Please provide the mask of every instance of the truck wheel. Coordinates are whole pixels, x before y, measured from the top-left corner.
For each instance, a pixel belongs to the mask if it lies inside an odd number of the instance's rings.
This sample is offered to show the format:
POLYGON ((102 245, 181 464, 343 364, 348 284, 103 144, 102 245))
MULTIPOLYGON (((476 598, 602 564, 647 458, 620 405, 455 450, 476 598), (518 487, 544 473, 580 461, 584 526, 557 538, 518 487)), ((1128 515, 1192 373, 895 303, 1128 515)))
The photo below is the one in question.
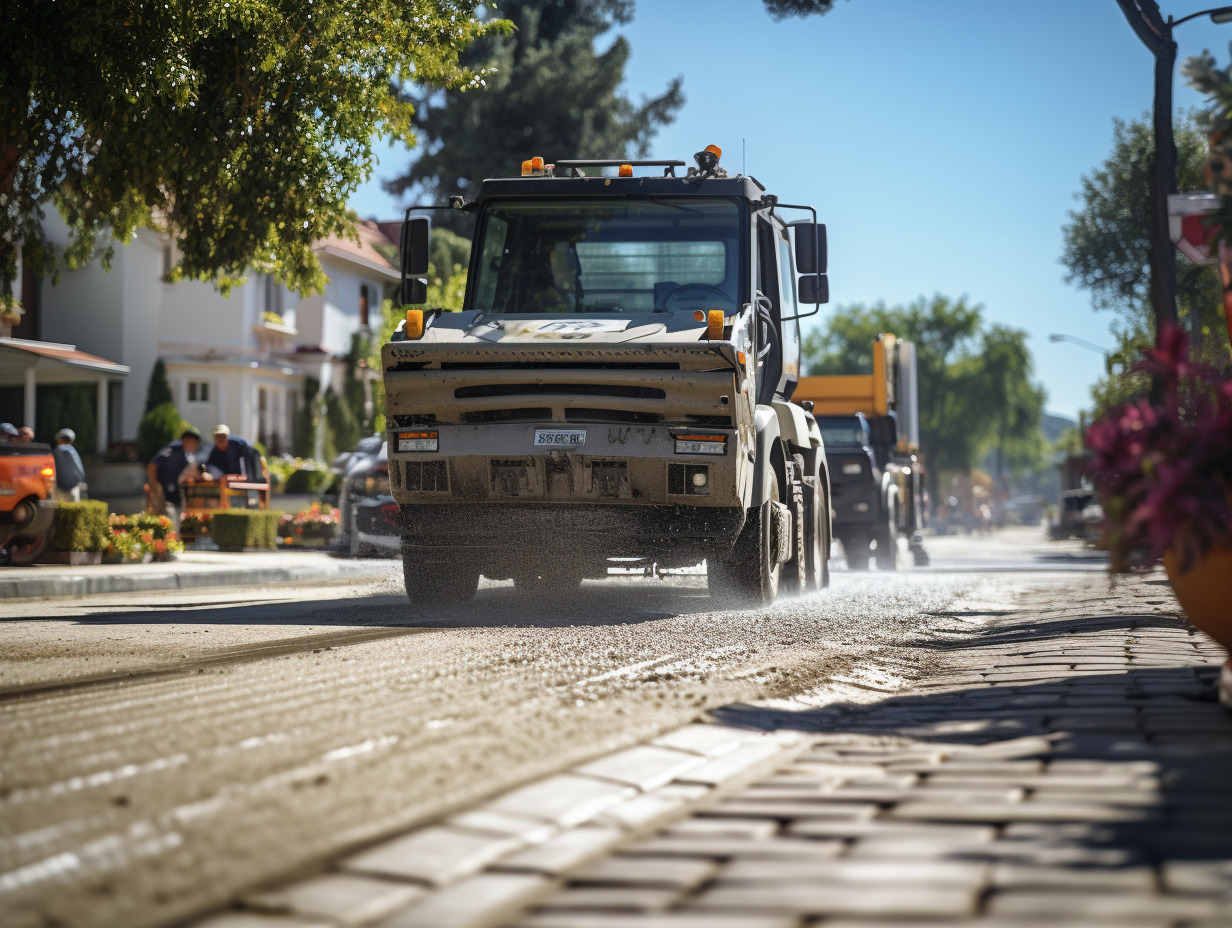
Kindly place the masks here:
POLYGON ((870 543, 867 537, 862 533, 856 533, 843 540, 844 553, 849 569, 853 571, 868 571, 870 560, 870 543))
POLYGON ((806 592, 814 592, 828 587, 830 582, 828 554, 830 547, 828 501, 818 486, 805 486, 805 537, 806 569, 805 588, 806 592))
POLYGON ((480 570, 463 565, 423 561, 403 551, 404 585, 408 598, 413 605, 443 605, 466 602, 474 598, 477 589, 480 570))
POLYGON ((772 500, 778 500, 777 476, 772 470, 770 474, 770 489, 767 500, 758 508, 749 510, 746 522, 733 548, 707 561, 707 581, 711 598, 722 599, 732 606, 754 608, 772 604, 777 595, 783 565, 777 561, 777 545, 774 533, 774 520, 772 500))
POLYGON ((876 543, 875 559, 878 570, 890 572, 896 571, 898 567, 898 537, 892 514, 891 521, 887 524, 880 526, 875 537, 876 543))
POLYGON ((809 567, 813 552, 810 551, 811 535, 806 528, 809 521, 809 515, 806 504, 803 484, 793 484, 790 503, 792 514, 792 556, 782 567, 780 586, 781 591, 792 596, 803 595, 807 590, 809 567))
POLYGON ((36 536, 21 536, 12 540, 7 548, 10 562, 14 566, 26 566, 34 563, 45 550, 49 541, 51 532, 44 532, 36 536))

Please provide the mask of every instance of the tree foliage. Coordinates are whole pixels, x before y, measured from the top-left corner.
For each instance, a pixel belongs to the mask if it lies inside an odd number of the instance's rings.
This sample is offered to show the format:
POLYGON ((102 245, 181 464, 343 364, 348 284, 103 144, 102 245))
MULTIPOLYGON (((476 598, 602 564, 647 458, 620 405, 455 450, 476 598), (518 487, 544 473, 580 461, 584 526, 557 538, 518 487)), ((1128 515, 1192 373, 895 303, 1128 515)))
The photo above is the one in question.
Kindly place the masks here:
POLYGON ((773 20, 777 21, 792 17, 803 17, 813 15, 824 15, 832 10, 836 0, 763 0, 767 10, 773 20))
POLYGON ((168 379, 165 362, 160 357, 154 364, 148 383, 143 413, 148 413, 156 407, 168 403, 174 403, 174 399, 168 379))
POLYGON ((538 154, 550 161, 571 158, 613 158, 644 153, 658 128, 672 121, 684 100, 679 77, 659 96, 635 104, 619 92, 631 48, 625 37, 617 37, 604 52, 596 51, 596 40, 615 26, 631 20, 633 0, 507 0, 496 5, 500 15, 517 27, 509 34, 490 33, 462 53, 461 62, 472 69, 491 68, 481 93, 465 93, 459 88, 437 93, 422 90, 411 97, 416 102, 415 127, 424 141, 423 153, 404 175, 386 185, 395 194, 413 190, 422 197, 441 200, 450 195, 473 196, 483 178, 516 174, 523 160, 538 154))
MULTIPOLYGON (((1131 330, 1153 322, 1150 289, 1151 210, 1150 189, 1154 158, 1153 128, 1146 116, 1128 122, 1114 118, 1112 151, 1104 162, 1082 178, 1080 190, 1075 196, 1081 206, 1070 213, 1063 230, 1064 248, 1061 260, 1067 271, 1065 281, 1089 291, 1095 309, 1115 311, 1121 324, 1131 330)), ((1223 330, 1221 288, 1216 268, 1196 265, 1178 252, 1177 265, 1178 312, 1194 332, 1223 330)), ((1196 129, 1193 116, 1187 114, 1175 125, 1178 188, 1184 191, 1203 190, 1207 146, 1205 137, 1196 129)))
POLYGON ((807 334, 802 348, 808 374, 870 374, 874 340, 879 333, 890 333, 916 343, 921 443, 934 482, 942 472, 970 470, 989 450, 998 449, 1009 470, 1034 466, 1045 449, 1039 425, 1045 397, 1043 389, 1032 382, 1032 363, 1024 332, 999 325, 984 327, 982 306, 938 295, 903 306, 887 307, 884 303, 838 307, 825 326, 807 334))
POLYGON ((63 256, 71 266, 89 260, 99 242, 127 241, 144 225, 165 230, 178 241, 178 276, 233 279, 253 265, 274 270, 291 288, 319 291, 325 282, 310 245, 331 233, 354 234, 347 198, 371 172, 376 135, 411 140, 412 106, 394 91, 403 85, 473 87, 481 78, 459 64, 459 53, 472 39, 504 26, 476 21, 474 0, 209 0, 13 0, 6 6, 0 48, 0 283, 6 291, 16 272, 17 251, 40 273, 63 256), (41 239, 40 212, 49 197, 56 202, 73 232, 67 255, 57 257, 41 239))

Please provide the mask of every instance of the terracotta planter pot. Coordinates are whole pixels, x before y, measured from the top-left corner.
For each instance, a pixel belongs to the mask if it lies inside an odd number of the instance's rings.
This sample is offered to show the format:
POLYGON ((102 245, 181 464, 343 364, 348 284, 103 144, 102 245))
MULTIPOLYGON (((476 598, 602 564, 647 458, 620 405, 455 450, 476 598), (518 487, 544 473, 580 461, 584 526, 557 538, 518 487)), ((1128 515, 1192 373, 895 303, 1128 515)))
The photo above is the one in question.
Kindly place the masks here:
POLYGON ((1164 554, 1164 565, 1175 593, 1192 624, 1208 634, 1226 648, 1232 651, 1232 547, 1222 547, 1211 550, 1185 573, 1180 570, 1180 557, 1170 550, 1164 554))

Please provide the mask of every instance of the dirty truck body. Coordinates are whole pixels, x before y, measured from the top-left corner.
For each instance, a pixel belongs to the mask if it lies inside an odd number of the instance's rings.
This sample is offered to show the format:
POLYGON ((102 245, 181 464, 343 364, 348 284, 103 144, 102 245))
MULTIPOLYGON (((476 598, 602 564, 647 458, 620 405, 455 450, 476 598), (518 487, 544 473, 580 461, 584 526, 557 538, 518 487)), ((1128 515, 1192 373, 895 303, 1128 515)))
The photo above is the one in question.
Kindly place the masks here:
POLYGON ((824 438, 833 495, 833 534, 842 544, 849 568, 865 571, 874 560, 879 570, 897 570, 900 539, 905 538, 916 565, 925 566, 929 560, 920 537, 924 512, 925 473, 919 453, 919 426, 915 351, 913 343, 882 333, 872 345, 873 372, 866 375, 813 376, 802 378, 795 395, 811 402, 824 438))
MULTIPOLYGON (((769 602, 783 585, 802 590, 826 584, 830 534, 828 484, 820 432, 807 411, 789 400, 799 365, 799 319, 825 298, 823 226, 790 224, 756 181, 705 170, 674 176, 684 162, 631 163, 662 176, 586 176, 603 164, 571 161, 522 177, 486 180, 473 203, 455 205, 477 215, 463 312, 412 309, 383 351, 391 490, 401 509, 403 556, 408 596, 429 601, 465 599, 474 593, 480 575, 530 588, 573 587, 582 579, 606 576, 609 567, 676 568, 707 562, 711 589, 752 602, 769 602)), ((408 307, 423 299, 428 233, 426 220, 408 217, 402 233, 403 301, 408 307)))

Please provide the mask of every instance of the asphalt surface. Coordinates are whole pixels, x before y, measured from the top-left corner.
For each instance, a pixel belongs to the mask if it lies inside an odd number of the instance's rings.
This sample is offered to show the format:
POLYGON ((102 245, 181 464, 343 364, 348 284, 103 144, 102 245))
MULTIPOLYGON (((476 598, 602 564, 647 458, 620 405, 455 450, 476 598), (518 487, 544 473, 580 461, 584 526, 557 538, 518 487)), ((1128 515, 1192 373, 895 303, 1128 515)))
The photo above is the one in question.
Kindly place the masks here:
POLYGON ((622 577, 586 584, 577 598, 550 602, 486 582, 473 605, 430 612, 414 610, 401 593, 400 565, 391 561, 387 580, 329 586, 163 593, 10 604, 0 611, 0 906, 6 925, 156 925, 220 905, 242 888, 305 871, 333 855, 691 720, 718 706, 795 694, 838 674, 857 679, 863 666, 917 666, 931 652, 915 647, 933 617, 1046 589, 1065 592, 1104 583, 1101 563, 1073 544, 1049 545, 1037 530, 1018 530, 989 537, 932 539, 933 566, 890 574, 849 574, 837 558, 831 590, 757 611, 725 611, 708 597, 703 576, 622 577))

